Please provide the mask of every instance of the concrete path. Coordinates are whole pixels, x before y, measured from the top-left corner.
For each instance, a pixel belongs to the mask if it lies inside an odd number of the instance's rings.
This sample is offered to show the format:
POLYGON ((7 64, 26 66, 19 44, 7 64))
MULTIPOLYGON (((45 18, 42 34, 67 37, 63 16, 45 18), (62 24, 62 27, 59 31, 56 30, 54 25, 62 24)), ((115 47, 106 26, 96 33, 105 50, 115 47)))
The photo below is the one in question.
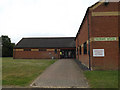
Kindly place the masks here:
POLYGON ((87 88, 89 87, 85 77, 84 78, 83 72, 79 67, 74 60, 70 59, 62 59, 57 61, 43 72, 31 85, 34 87, 49 88, 87 88))

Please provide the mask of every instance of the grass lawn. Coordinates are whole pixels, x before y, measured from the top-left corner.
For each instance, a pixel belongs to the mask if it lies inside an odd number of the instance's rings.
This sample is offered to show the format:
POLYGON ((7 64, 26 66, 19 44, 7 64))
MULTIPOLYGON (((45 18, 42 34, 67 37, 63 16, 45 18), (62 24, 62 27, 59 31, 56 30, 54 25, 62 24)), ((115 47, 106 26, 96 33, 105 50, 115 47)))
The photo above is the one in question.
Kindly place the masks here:
POLYGON ((45 69, 56 61, 57 60, 45 60, 41 59, 43 60, 35 59, 36 60, 32 59, 19 59, 7 58, 3 58, 2 61, 2 82, 3 86, 29 86, 35 78, 37 78, 45 69))
POLYGON ((118 71, 84 71, 84 73, 88 81, 91 88, 118 88, 118 71))

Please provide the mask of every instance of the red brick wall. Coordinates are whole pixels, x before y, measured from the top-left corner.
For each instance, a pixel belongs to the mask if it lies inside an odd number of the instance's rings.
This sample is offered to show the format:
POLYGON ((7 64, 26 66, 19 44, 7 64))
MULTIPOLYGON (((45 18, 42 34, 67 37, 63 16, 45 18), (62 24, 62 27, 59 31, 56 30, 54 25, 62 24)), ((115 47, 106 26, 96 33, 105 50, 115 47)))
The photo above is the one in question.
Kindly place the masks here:
POLYGON ((58 51, 56 55, 54 51, 14 51, 14 58, 19 59, 51 59, 52 57, 52 56, 56 59, 60 58, 60 54, 59 56, 60 52, 58 51), (51 54, 50 55, 50 53, 51 53, 51 54))
MULTIPOLYGON (((119 50, 118 41, 95 41, 97 42, 92 42, 92 49, 104 49, 105 51, 105 56, 103 57, 92 57, 92 68, 95 69, 111 69, 109 70, 114 69, 118 69, 118 58, 119 50)), ((91 34, 92 32, 92 37, 118 37, 118 16, 111 16, 107 15, 109 16, 93 16, 92 19, 91 26, 92 31, 91 34)), ((103 4, 99 6, 99 7, 92 11, 97 12, 113 12, 118 11, 118 3, 110 3, 106 6, 103 4)))
MULTIPOLYGON (((52 52, 51 49, 45 49, 50 51, 24 51, 24 48, 23 51, 18 51, 15 49, 14 48, 13 54, 13 58, 16 59, 51 59, 53 56, 55 59, 59 59, 60 57, 60 49, 56 49, 58 50, 56 54, 54 50, 52 52)), ((64 49, 73 50, 76 48, 60 48, 63 50, 64 49)), ((22 48, 21 47, 21 49, 22 49, 22 48)), ((30 49, 30 48, 29 47, 29 49, 30 49)), ((53 48, 52 47, 52 49, 53 49, 53 48)), ((32 49, 31 48, 31 50, 32 50, 32 49)))
MULTIPOLYGON (((75 44, 77 44, 76 47, 76 49, 79 45, 79 47, 86 42, 87 42, 88 38, 88 21, 87 16, 86 16, 81 27, 80 32, 78 35, 76 39, 76 41, 77 41, 79 42, 75 44)), ((79 58, 76 58, 83 63, 81 64, 87 65, 85 66, 89 67, 89 61, 88 48, 88 43, 87 45, 87 54, 84 54, 84 50, 82 49, 85 47, 81 47, 82 51, 81 52, 81 56, 80 53, 79 49, 78 51, 78 55, 75 56, 79 58)), ((89 17, 90 17, 90 16, 89 15, 89 17)), ((90 24, 90 21, 89 22, 90 24)))
MULTIPOLYGON (((119 46, 118 41, 91 41, 90 44, 90 60, 91 66, 93 70, 98 69, 107 70, 118 69, 118 62, 119 58, 118 60, 120 54, 119 51, 119 46), (104 49, 105 51, 105 56, 103 57, 93 57, 93 49, 104 49)), ((89 24, 90 38, 95 37, 118 37, 120 35, 118 28, 118 16, 92 16, 92 12, 113 12, 118 11, 118 3, 110 3, 106 6, 103 4, 98 7, 92 11, 92 10, 88 12, 89 14, 89 24)), ((76 39, 76 42, 78 39, 79 43, 75 43, 78 44, 75 46, 80 46, 82 44, 86 41, 88 40, 88 30, 87 17, 86 17, 83 22, 82 27, 80 30, 80 35, 79 33, 76 39)), ((89 57, 87 53, 87 55, 81 54, 83 55, 79 55, 79 60, 84 64, 87 66, 89 66, 89 57)))
POLYGON ((107 41, 109 42, 93 42, 92 46, 94 50, 95 49, 104 49, 105 53, 105 56, 103 57, 93 57, 92 60, 92 68, 95 69, 117 69, 118 67, 118 42, 114 41, 113 42, 109 41, 111 42, 107 41))
POLYGON ((76 39, 76 59, 78 59, 77 49, 78 47, 78 39, 76 39))
POLYGON ((87 41, 88 39, 88 30, 87 17, 86 17, 82 26, 80 30, 80 35, 78 36, 79 44, 80 45, 87 41))
MULTIPOLYGON (((104 41, 100 42, 102 41, 98 42, 97 40, 97 42, 93 42, 92 45, 92 49, 104 49, 105 51, 105 57, 103 58, 92 58, 92 65, 93 69, 117 69, 118 65, 118 55, 119 51, 117 50, 119 50, 118 43, 117 41, 109 41, 111 42, 107 41, 103 42, 104 41)), ((97 17, 92 17, 92 37, 118 37, 118 17, 112 16, 106 16, 100 17, 101 16, 97 17)))
POLYGON ((118 37, 118 17, 116 16, 94 16, 96 17, 92 17, 92 37, 118 37))
POLYGON ((119 8, 118 4, 120 3, 116 2, 109 2, 109 3, 106 7, 103 2, 103 4, 102 4, 98 7, 93 10, 93 11, 98 12, 105 12, 118 11, 118 6, 119 8))

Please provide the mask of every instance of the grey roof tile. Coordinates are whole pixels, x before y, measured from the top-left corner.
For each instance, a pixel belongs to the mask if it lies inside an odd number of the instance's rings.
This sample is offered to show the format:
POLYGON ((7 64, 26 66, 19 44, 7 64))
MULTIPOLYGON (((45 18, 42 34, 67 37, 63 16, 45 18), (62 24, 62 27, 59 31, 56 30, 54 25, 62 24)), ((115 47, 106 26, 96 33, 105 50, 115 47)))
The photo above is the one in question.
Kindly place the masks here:
POLYGON ((14 48, 72 48, 73 47, 74 49, 75 45, 75 39, 74 41, 75 37, 44 37, 42 38, 22 38, 14 48))

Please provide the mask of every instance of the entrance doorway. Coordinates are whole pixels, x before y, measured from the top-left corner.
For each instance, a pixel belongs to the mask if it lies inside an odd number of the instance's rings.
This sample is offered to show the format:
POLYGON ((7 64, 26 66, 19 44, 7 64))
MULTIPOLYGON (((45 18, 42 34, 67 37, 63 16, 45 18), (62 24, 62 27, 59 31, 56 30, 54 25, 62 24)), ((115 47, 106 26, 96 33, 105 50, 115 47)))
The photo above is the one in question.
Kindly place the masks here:
POLYGON ((63 59, 69 59, 67 58, 71 59, 70 58, 73 59, 74 59, 76 55, 75 54, 75 49, 61 49, 60 51, 61 53, 60 57, 61 59, 65 58, 63 59))

